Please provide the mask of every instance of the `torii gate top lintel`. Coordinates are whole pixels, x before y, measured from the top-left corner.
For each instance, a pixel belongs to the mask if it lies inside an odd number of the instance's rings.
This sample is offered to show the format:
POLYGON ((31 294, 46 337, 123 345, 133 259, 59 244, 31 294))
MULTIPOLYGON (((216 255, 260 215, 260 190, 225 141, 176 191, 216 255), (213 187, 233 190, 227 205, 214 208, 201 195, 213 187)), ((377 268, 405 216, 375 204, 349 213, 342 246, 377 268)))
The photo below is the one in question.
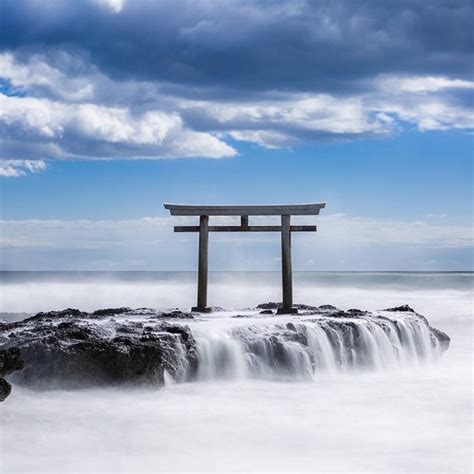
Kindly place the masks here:
POLYGON ((164 207, 170 211, 171 215, 182 216, 195 216, 199 215, 218 216, 243 216, 256 215, 260 216, 267 215, 318 215, 321 209, 325 207, 325 203, 298 204, 290 205, 193 205, 173 204, 165 203, 164 207))
POLYGON ((279 313, 293 313, 297 311, 293 308, 292 289, 291 244, 291 232, 300 231, 317 231, 316 226, 310 225, 291 225, 291 215, 319 215, 321 209, 325 207, 325 203, 282 205, 194 205, 168 204, 163 206, 170 211, 171 215, 178 216, 200 216, 200 226, 174 226, 174 232, 199 232, 198 302, 193 311, 207 312, 207 290, 208 268, 208 232, 263 232, 276 231, 281 232, 283 303, 279 313), (209 216, 241 216, 241 224, 229 226, 209 226, 209 216), (281 225, 262 225, 250 226, 248 216, 270 216, 281 215, 281 225))

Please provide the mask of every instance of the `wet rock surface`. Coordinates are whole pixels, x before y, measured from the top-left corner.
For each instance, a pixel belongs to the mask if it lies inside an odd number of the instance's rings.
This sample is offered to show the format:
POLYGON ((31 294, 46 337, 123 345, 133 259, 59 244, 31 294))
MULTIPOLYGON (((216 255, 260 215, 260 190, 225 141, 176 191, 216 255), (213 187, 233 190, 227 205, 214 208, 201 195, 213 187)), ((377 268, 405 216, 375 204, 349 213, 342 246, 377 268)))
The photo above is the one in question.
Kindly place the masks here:
POLYGON ((300 304, 296 315, 279 316, 273 313, 281 307, 280 303, 268 302, 244 314, 228 313, 218 314, 211 317, 234 320, 235 324, 225 328, 226 333, 219 333, 218 337, 208 333, 202 325, 213 324, 203 316, 177 310, 163 312, 148 308, 107 308, 88 313, 75 309, 39 313, 20 321, 0 322, 0 402, 10 394, 11 387, 4 377, 8 375, 10 382, 41 389, 76 388, 106 385, 140 385, 161 386, 168 376, 177 381, 192 380, 208 363, 207 373, 216 376, 242 369, 248 375, 256 377, 277 374, 287 376, 301 375, 310 377, 320 369, 345 370, 355 367, 383 368, 406 358, 418 361, 444 351, 449 347, 450 339, 445 333, 431 326, 426 318, 405 305, 372 313, 354 308, 344 311, 330 305, 313 306, 300 304))
MULTIPOLYGON (((266 310, 270 310, 281 309, 283 305, 282 304, 281 302, 269 302, 265 303, 262 303, 256 306, 257 309, 266 310)), ((319 308, 318 307, 310 305, 302 304, 294 304, 293 307, 294 308, 298 310, 316 310, 319 308)))
POLYGON ((24 361, 22 368, 11 376, 12 382, 36 388, 46 389, 59 387, 72 388, 119 384, 139 384, 162 385, 167 372, 178 381, 184 371, 192 372, 197 360, 195 341, 188 326, 172 324, 172 319, 188 319, 193 316, 181 312, 163 313, 146 309, 132 310, 128 308, 117 308, 86 313, 75 309, 42 313, 18 322, 4 323, 0 327, 0 348, 3 352, 16 351, 24 361))
POLYGON ((11 348, 9 349, 4 349, 0 350, 0 402, 5 400, 9 396, 11 392, 11 385, 4 377, 9 375, 15 371, 23 369, 24 363, 20 351, 16 348, 11 348))

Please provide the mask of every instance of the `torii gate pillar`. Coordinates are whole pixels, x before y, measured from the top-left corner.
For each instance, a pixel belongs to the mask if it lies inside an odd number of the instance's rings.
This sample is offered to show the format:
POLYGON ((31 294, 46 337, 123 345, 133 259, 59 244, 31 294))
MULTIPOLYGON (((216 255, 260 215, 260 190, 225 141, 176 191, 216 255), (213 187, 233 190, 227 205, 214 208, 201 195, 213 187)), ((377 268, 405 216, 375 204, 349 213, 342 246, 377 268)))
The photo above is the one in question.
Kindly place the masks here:
POLYGON ((164 204, 165 208, 170 210, 171 215, 188 216, 200 216, 200 226, 178 226, 174 228, 175 232, 199 232, 198 290, 197 299, 197 306, 192 308, 193 311, 206 312, 210 311, 207 305, 208 265, 208 252, 209 232, 262 232, 277 231, 281 232, 282 289, 282 307, 278 309, 278 314, 288 314, 298 312, 293 306, 292 283, 291 233, 297 231, 317 231, 316 226, 307 225, 291 226, 291 215, 318 215, 320 210, 325 207, 325 203, 312 204, 288 205, 279 206, 275 205, 260 206, 256 205, 244 206, 193 206, 170 204, 164 204), (250 226, 248 221, 249 215, 281 215, 281 226, 250 226), (209 226, 209 215, 220 216, 241 216, 241 226, 209 226))
POLYGON ((291 242, 291 230, 290 221, 291 217, 288 215, 281 215, 281 250, 282 272, 282 307, 280 312, 293 312, 292 274, 291 242))
POLYGON ((197 311, 204 312, 208 311, 207 304, 208 269, 208 250, 209 232, 208 228, 209 216, 205 215, 200 216, 199 241, 198 272, 198 283, 197 306, 192 308, 193 311, 197 311))

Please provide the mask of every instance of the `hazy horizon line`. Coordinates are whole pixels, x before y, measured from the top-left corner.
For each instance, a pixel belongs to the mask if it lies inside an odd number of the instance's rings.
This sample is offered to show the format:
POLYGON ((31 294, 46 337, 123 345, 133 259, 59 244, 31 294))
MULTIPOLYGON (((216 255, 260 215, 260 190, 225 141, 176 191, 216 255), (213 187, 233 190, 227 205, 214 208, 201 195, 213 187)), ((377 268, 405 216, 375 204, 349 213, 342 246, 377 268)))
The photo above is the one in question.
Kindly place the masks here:
MULTIPOLYGON (((5 273, 197 273, 197 270, 0 270, 0 274, 5 273)), ((474 270, 293 270, 293 273, 422 273, 426 274, 457 273, 474 273, 474 270)), ((209 273, 281 273, 281 270, 209 270, 209 273)))

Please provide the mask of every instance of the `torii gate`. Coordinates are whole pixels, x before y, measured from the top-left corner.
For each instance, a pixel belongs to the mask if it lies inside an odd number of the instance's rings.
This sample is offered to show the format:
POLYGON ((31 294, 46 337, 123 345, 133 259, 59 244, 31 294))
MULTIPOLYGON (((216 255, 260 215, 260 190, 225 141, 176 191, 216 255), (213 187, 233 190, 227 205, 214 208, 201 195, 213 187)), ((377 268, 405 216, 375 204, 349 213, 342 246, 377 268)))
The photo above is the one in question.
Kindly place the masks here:
POLYGON ((317 229, 315 225, 291 225, 291 215, 318 215, 321 209, 325 207, 325 203, 315 203, 313 204, 278 205, 193 205, 163 204, 173 216, 200 216, 200 226, 174 226, 174 232, 199 232, 198 294, 197 299, 197 306, 192 308, 193 311, 204 312, 210 311, 207 305, 208 261, 208 240, 209 232, 281 232, 282 274, 283 303, 278 312, 282 314, 297 313, 293 307, 292 284, 291 239, 291 233, 303 231, 315 232, 317 229), (241 216, 241 226, 209 226, 209 216, 241 216), (249 216, 271 216, 277 215, 281 216, 281 225, 249 226, 249 216))

